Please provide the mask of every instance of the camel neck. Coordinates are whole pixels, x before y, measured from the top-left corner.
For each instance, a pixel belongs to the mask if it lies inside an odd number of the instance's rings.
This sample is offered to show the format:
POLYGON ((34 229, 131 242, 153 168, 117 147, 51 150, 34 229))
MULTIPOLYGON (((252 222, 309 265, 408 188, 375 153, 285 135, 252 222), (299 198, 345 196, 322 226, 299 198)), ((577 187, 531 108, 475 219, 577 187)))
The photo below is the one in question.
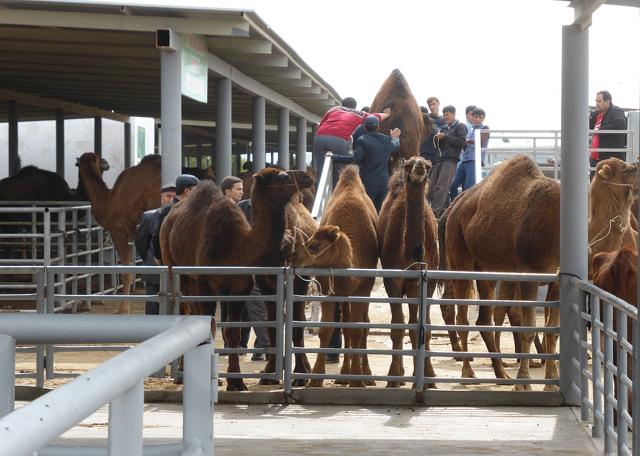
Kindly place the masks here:
POLYGON ((286 224, 285 205, 278 204, 272 201, 265 195, 257 195, 253 194, 251 199, 253 214, 253 223, 250 234, 250 242, 255 243, 254 252, 258 260, 256 264, 265 264, 278 255, 280 251, 286 224))
POLYGON ((104 224, 102 220, 108 210, 109 198, 109 190, 102 178, 94 173, 91 169, 81 166, 80 171, 81 177, 84 189, 91 203, 93 215, 100 224, 104 224))
POLYGON ((425 197, 424 193, 425 189, 425 183, 416 186, 406 182, 405 186, 406 198, 404 219, 405 225, 404 238, 404 254, 406 258, 416 261, 424 261, 425 213, 425 197))
POLYGON ((590 203, 589 226, 589 242, 594 244, 591 246, 593 254, 598 252, 616 250, 620 245, 627 232, 630 225, 630 206, 631 202, 630 195, 626 192, 620 192, 620 187, 615 187, 600 183, 597 192, 591 191, 592 197, 596 192, 599 196, 598 200, 591 199, 590 203))

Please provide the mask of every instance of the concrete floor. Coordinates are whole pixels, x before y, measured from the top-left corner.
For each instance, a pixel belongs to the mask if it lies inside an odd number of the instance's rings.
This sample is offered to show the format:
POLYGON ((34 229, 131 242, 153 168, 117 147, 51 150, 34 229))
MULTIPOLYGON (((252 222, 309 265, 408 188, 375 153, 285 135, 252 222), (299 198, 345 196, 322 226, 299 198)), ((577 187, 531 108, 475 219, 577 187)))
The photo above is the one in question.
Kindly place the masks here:
MULTIPOLYGON (((345 454, 388 455, 421 454, 454 456, 491 454, 508 455, 592 455, 599 454, 589 436, 589 432, 576 418, 577 409, 564 407, 384 407, 283 405, 215 405, 215 454, 223 456, 259 453, 273 455, 341 455, 345 454)), ((145 409, 145 442, 150 443, 172 443, 181 436, 182 416, 180 405, 146 404, 145 409)), ((107 408, 104 407, 64 435, 61 440, 66 444, 93 444, 107 436, 107 408)))

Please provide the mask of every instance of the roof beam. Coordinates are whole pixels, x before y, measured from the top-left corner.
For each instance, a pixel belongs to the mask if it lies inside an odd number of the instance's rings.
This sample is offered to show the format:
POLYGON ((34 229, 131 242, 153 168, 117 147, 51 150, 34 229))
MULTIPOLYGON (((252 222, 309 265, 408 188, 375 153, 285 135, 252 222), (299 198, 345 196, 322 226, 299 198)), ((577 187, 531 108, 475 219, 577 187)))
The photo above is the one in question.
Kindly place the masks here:
POLYGON ((573 25, 577 25, 581 32, 588 28, 589 28, 592 23, 592 14, 603 4, 608 0, 573 0, 570 5, 570 6, 574 8, 574 20, 573 25))
POLYGON ((77 104, 48 98, 30 95, 0 88, 0 100, 6 101, 15 100, 18 104, 22 104, 49 109, 62 109, 63 111, 95 117, 96 116, 122 122, 129 122, 129 116, 108 111, 97 108, 89 107, 77 104))
POLYGON ((34 26, 112 30, 140 32, 154 32, 158 29, 169 28, 176 32, 220 36, 249 36, 250 25, 240 14, 236 20, 202 18, 184 18, 149 16, 130 16, 119 14, 109 14, 41 11, 4 8, 0 17, 0 24, 34 26))
POLYGON ((272 67, 287 68, 289 64, 289 61, 287 57, 282 55, 248 55, 246 54, 242 55, 224 50, 217 50, 216 55, 229 62, 231 62, 235 65, 240 65, 250 67, 258 67, 262 68, 267 67, 272 67))
POLYGON ((222 51, 241 53, 258 54, 271 54, 273 48, 272 43, 266 40, 258 39, 239 38, 217 37, 211 37, 206 39, 207 45, 209 48, 213 48, 214 53, 222 51))

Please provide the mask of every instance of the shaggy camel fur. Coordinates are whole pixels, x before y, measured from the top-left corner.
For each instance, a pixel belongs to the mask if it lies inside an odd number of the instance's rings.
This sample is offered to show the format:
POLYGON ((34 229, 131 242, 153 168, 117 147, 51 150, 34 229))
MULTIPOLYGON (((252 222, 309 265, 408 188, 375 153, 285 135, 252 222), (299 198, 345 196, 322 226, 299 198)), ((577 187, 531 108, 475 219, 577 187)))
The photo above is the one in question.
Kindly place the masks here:
MULTIPOLYGON (((426 118, 429 125, 425 125, 425 119, 419 106, 405 78, 398 69, 394 69, 385 81, 375 97, 371 105, 371 112, 381 112, 386 108, 391 108, 391 115, 380 124, 379 131, 385 133, 397 127, 402 131, 402 137, 399 154, 403 158, 419 155, 419 150, 425 136, 431 130, 430 119, 426 118)), ((396 161, 395 153, 391 160, 396 161)))
MULTIPOLYGON (((345 167, 324 212, 321 223, 321 228, 330 225, 339 226, 341 232, 348 236, 352 249, 352 267, 376 269, 378 254, 377 231, 377 215, 374 205, 366 193, 359 175, 358 166, 350 165, 345 167)), ((362 277, 342 282, 340 295, 345 296, 369 296, 375 282, 373 277, 362 277), (346 292, 342 291, 343 285, 346 292)), ((371 373, 366 355, 345 355, 340 374, 362 375, 371 373)), ((368 303, 355 303, 342 304, 342 321, 355 322, 368 322, 368 303)), ((344 328, 345 348, 366 348, 367 330, 344 328)), ((322 302, 322 321, 333 321, 336 302, 322 302)), ((333 328, 319 328, 320 348, 328 348, 333 328)), ((319 353, 312 373, 325 373, 325 354, 319 353)), ((329 278, 324 277, 319 279, 323 291, 328 294, 332 292, 329 278)), ((348 385, 364 387, 365 383, 360 380, 351 380, 348 385)), ((309 385, 319 387, 324 383, 321 379, 313 379, 309 385)))
MULTIPOLYGON (((485 180, 457 198, 448 212, 445 231, 447 264, 453 270, 512 272, 556 273, 559 262, 559 239, 560 183, 544 176, 535 163, 527 156, 518 155, 499 165, 485 180)), ((452 282, 455 299, 470 299, 471 281, 456 280, 452 282)), ((480 299, 495 299, 495 281, 476 281, 480 299)), ((476 325, 492 325, 493 307, 481 305, 476 325)), ((537 292, 537 283, 520 283, 521 297, 526 300, 535 300, 537 292)), ((522 325, 535 327, 535 308, 525 306, 522 310, 522 325)), ((489 352, 496 352, 497 348, 493 332, 483 330, 481 334, 489 352)), ((521 333, 522 353, 529 353, 535 333, 521 333)), ((491 360, 497 378, 509 378, 500 360, 495 358, 491 360)), ((545 364, 545 378, 558 378, 557 363, 550 361, 545 364)), ((521 359, 518 378, 529 378, 529 359, 521 359)), ((462 376, 475 377, 469 358, 464 358, 462 376)), ((554 326, 559 325, 559 313, 557 307, 550 312, 549 323, 554 326)), ((465 312, 459 312, 456 318, 458 324, 468 324, 465 312)), ((467 332, 460 332, 462 350, 467 351, 467 332)), ((546 338, 547 345, 555 347, 557 335, 546 338)), ((516 385, 517 390, 530 389, 530 385, 516 385)))
MULTIPOLYGON (((286 222, 285 207, 295 193, 312 185, 313 179, 308 173, 301 171, 284 172, 270 167, 255 174, 251 198, 253 214, 253 225, 249 224, 241 209, 227 198, 219 198, 219 190, 212 182, 202 182, 189 198, 175 206, 163 223, 160 236, 164 263, 168 265, 229 266, 266 266, 282 254, 286 222)), ((216 295, 249 295, 253 287, 253 278, 249 276, 220 276, 212 275, 197 281, 198 293, 207 292, 216 295)), ((224 328, 225 339, 229 348, 237 348, 240 340, 240 328, 224 328)), ((229 304, 228 322, 240 321, 244 303, 229 304)), ((228 378, 227 391, 241 391, 247 389, 242 379, 228 378)), ((228 373, 240 372, 239 358, 237 354, 230 354, 229 359, 228 373)))
MULTIPOLYGON (((120 261, 124 265, 130 265, 132 261, 131 252, 128 242, 134 239, 136 226, 143 212, 158 207, 160 203, 160 156, 153 156, 144 159, 137 165, 125 170, 120 174, 111 190, 106 185, 102 178, 102 163, 100 157, 93 153, 85 153, 78 159, 79 175, 92 206, 92 213, 99 224, 111 233, 112 240, 120 261)), ((123 294, 130 294, 132 278, 130 274, 122 274, 123 294)), ((127 314, 131 311, 129 301, 122 301, 117 312, 127 314)))
MULTIPOLYGON (((390 190, 383 204, 380 215, 378 234, 381 262, 383 269, 423 269, 423 264, 429 269, 437 269, 439 264, 437 236, 437 221, 426 199, 428 189, 427 176, 432 164, 419 156, 410 158, 392 177, 389 184, 390 190)), ((419 284, 415 279, 385 278, 384 285, 389 297, 403 297, 414 298, 420 296, 419 284)), ((389 372, 389 376, 404 376, 402 356, 393 356, 389 372)), ((404 324, 403 304, 391 304, 392 324, 404 324)), ((391 337, 394 350, 402 350, 405 330, 391 330, 391 337)), ((409 322, 415 324, 418 320, 418 306, 409 304, 409 322)), ((428 377, 436 377, 430 358, 426 358, 423 374, 428 377)), ((417 349, 418 343, 416 331, 409 331, 413 349, 417 349)), ((430 281, 426 295, 431 296, 435 288, 435 281, 430 281)), ((429 343, 431 336, 430 330, 426 335, 425 349, 429 350, 429 343)), ((387 386, 394 387, 400 386, 401 382, 390 381, 387 386)), ((426 322, 430 324, 429 305, 426 311, 426 322)), ((428 383, 427 387, 435 388, 435 383, 428 383)), ((417 358, 414 357, 414 372, 417 358)))

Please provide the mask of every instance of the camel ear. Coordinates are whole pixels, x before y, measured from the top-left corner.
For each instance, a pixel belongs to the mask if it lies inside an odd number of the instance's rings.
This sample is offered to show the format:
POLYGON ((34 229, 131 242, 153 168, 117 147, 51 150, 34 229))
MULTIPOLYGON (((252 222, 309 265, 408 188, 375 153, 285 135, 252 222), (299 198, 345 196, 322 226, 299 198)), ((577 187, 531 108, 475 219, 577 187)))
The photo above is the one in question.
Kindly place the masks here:
POLYGON ((337 240, 340 234, 340 230, 338 226, 333 226, 328 232, 328 240, 329 238, 330 242, 333 242, 337 240))
POLYGON ((426 167, 427 171, 430 171, 431 170, 433 166, 431 161, 430 160, 426 160, 426 167))
POLYGON ((80 157, 78 157, 76 158, 76 162, 75 166, 78 167, 79 167, 80 161, 80 157))
POLYGON ((613 177, 613 172, 611 167, 607 164, 604 164, 600 170, 598 170, 598 175, 605 179, 609 179, 613 177))

